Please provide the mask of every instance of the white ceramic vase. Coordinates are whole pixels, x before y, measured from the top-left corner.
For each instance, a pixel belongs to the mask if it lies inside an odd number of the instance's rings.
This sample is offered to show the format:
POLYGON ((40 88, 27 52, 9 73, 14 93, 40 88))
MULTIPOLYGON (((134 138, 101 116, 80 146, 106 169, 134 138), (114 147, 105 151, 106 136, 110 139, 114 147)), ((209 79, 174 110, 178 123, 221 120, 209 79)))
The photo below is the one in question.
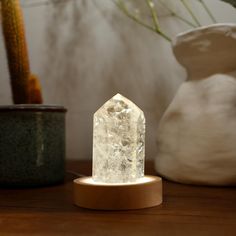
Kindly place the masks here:
POLYGON ((173 46, 173 50, 176 57, 180 64, 186 68, 188 75, 188 79, 180 87, 176 95, 166 111, 160 122, 157 134, 157 139, 158 151, 155 162, 156 171, 161 175, 171 180, 182 183, 208 185, 236 185, 236 79, 235 75, 236 67, 236 24, 216 24, 186 32, 177 36, 173 46))

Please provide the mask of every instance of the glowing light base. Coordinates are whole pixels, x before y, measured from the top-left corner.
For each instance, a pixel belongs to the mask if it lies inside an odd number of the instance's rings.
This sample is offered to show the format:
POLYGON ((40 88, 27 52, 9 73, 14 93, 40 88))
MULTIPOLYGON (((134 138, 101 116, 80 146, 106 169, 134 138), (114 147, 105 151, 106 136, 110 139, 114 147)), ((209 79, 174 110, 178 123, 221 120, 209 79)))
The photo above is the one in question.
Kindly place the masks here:
POLYGON ((100 210, 119 210, 138 209, 152 207, 162 203, 162 178, 151 176, 144 176, 145 142, 145 119, 143 111, 128 99, 118 93, 114 96, 95 112, 93 125, 93 172, 92 177, 85 177, 74 180, 74 200, 75 204, 81 207, 100 210))
POLYGON ((160 177, 152 176, 144 176, 144 177, 135 182, 129 183, 110 184, 96 182, 90 177, 85 177, 79 178, 74 180, 74 201, 76 205, 85 208, 100 210, 121 210, 138 209, 152 207, 162 204, 162 180, 160 177))

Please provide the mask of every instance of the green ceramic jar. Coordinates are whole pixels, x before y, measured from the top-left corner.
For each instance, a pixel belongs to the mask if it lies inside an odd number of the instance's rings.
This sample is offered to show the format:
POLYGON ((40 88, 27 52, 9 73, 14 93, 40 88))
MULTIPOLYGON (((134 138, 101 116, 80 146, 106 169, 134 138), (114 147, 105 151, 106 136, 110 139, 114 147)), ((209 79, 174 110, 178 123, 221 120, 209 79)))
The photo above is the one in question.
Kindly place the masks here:
POLYGON ((0 187, 31 187, 49 185, 59 183, 64 180, 65 166, 65 117, 66 109, 60 106, 40 105, 13 105, 9 106, 0 106, 0 187))

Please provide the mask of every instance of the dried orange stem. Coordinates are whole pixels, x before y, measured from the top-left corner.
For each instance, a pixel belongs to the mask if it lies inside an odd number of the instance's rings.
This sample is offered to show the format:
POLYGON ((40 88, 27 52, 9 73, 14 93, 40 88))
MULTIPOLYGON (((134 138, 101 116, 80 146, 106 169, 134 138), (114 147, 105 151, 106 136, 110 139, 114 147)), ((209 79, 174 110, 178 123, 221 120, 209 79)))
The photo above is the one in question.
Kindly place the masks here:
MULTIPOLYGON (((29 94, 33 91, 30 87, 30 80, 31 76, 30 69, 25 32, 23 20, 23 16, 20 5, 19 0, 1 0, 2 20, 4 37, 7 54, 9 71, 10 73, 11 84, 13 96, 13 100, 15 104, 37 103, 31 98, 36 96, 29 94)), ((41 88, 39 91, 41 98, 41 88)), ((38 80, 36 84, 39 84, 38 80)), ((42 102, 42 98, 40 102, 42 102)))

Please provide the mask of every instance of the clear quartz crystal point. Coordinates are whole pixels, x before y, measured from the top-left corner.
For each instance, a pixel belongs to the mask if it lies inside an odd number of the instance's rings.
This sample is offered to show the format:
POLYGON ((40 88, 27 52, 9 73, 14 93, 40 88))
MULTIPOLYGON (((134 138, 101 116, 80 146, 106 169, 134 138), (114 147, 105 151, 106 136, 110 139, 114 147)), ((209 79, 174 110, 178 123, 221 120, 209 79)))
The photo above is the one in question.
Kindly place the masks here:
POLYGON ((118 93, 108 101, 94 114, 93 135, 93 180, 97 182, 110 183, 123 183, 134 182, 139 178, 144 177, 144 166, 145 144, 145 118, 142 110, 129 100, 118 93))

